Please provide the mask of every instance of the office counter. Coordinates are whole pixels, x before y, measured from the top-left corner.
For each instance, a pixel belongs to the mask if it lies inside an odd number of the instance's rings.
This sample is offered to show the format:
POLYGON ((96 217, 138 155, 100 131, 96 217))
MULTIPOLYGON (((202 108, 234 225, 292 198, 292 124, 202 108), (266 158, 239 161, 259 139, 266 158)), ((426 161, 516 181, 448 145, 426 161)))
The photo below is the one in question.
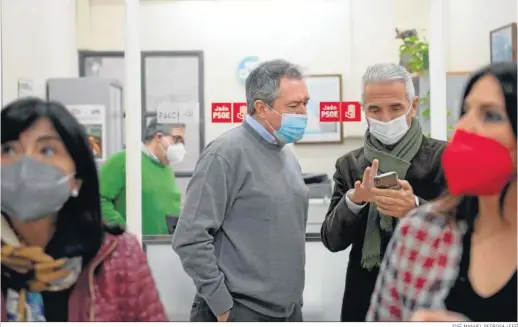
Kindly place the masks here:
MULTIPOLYGON (((303 313, 305 321, 339 321, 343 293, 345 281, 345 275, 349 254, 349 250, 338 253, 331 253, 323 246, 320 240, 320 227, 328 207, 327 201, 310 201, 309 214, 306 237, 306 283, 304 293, 304 302, 303 313)), ((143 241, 149 263, 168 316, 171 321, 188 321, 192 303, 195 293, 195 287, 189 276, 184 272, 179 258, 172 249, 171 242, 172 235, 162 235, 158 236, 144 236, 143 241)))

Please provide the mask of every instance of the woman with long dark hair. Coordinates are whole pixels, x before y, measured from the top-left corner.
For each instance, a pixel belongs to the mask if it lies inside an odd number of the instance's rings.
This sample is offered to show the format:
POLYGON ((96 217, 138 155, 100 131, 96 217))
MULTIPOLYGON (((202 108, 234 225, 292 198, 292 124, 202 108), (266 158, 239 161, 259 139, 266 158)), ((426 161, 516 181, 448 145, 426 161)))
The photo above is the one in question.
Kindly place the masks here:
POLYGON ((2 146, 1 169, 1 259, 2 321, 166 321, 165 313, 144 254, 136 238, 118 227, 108 227, 104 225, 101 216, 97 170, 84 129, 66 109, 58 103, 31 98, 15 101, 1 111, 1 142, 2 146))
POLYGON ((448 187, 448 194, 435 202, 417 209, 402 218, 387 250, 372 298, 367 320, 374 321, 457 321, 516 322, 517 316, 517 184, 516 175, 517 135, 517 63, 499 63, 487 66, 473 75, 466 87, 461 115, 452 140, 446 148, 442 158, 443 168, 448 187))

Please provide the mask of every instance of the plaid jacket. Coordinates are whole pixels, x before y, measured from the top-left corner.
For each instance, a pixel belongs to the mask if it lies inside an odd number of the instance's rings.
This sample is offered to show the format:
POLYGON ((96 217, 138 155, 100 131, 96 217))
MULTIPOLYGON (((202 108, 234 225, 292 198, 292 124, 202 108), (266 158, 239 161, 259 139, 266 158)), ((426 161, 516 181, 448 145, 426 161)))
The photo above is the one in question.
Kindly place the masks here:
POLYGON ((462 240, 467 228, 464 223, 452 224, 452 218, 432 213, 432 203, 420 207, 414 210, 401 219, 387 248, 380 270, 366 320, 371 321, 408 321, 414 311, 421 309, 445 309, 444 302, 458 276, 463 247, 462 240))

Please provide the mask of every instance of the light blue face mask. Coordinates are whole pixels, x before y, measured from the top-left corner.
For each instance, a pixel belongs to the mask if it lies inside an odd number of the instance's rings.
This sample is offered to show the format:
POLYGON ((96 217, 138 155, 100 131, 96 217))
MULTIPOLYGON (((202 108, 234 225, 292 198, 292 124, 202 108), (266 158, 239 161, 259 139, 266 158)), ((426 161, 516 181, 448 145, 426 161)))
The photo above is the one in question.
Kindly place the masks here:
POLYGON ((307 115, 290 113, 284 113, 280 114, 271 107, 269 108, 278 114, 282 117, 281 125, 279 130, 274 130, 274 135, 277 139, 286 144, 296 142, 303 138, 307 124, 308 119, 307 115))

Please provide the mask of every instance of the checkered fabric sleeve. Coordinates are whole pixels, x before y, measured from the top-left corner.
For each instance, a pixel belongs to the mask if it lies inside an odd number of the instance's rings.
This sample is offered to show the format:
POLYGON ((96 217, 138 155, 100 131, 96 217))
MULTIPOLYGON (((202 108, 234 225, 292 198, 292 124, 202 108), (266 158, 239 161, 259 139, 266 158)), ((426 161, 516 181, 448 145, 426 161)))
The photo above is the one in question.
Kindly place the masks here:
POLYGON ((373 294, 371 298, 371 303, 367 314, 366 321, 401 321, 401 311, 403 307, 400 291, 396 288, 398 276, 398 264, 399 266, 397 251, 404 247, 401 228, 403 221, 397 227, 389 243, 383 260, 380 266, 380 270, 373 294))
POLYGON ((448 224, 446 217, 434 215, 430 206, 424 206, 410 212, 407 216, 402 218, 388 245, 371 300, 371 304, 366 319, 368 321, 408 321, 413 313, 419 309, 443 309, 444 301, 457 276, 462 249, 461 243, 462 235, 448 224))

